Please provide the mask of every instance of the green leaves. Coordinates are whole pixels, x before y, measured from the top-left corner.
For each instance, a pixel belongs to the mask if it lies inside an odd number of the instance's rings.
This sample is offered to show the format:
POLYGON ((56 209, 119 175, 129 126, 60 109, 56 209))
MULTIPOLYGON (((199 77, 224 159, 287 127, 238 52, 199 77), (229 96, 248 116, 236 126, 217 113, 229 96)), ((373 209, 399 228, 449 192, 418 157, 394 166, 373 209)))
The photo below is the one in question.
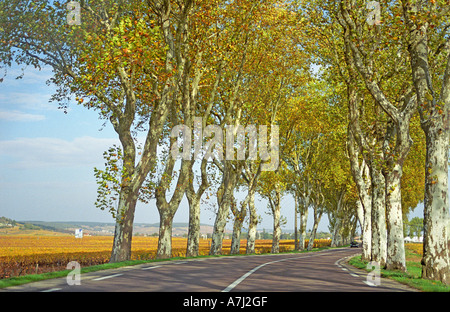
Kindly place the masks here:
POLYGON ((94 175, 97 181, 98 188, 97 193, 96 207, 102 210, 108 210, 115 219, 120 194, 122 187, 121 183, 122 177, 127 175, 122 165, 123 157, 122 150, 118 147, 114 145, 102 154, 106 162, 105 163, 105 170, 94 168, 94 175))

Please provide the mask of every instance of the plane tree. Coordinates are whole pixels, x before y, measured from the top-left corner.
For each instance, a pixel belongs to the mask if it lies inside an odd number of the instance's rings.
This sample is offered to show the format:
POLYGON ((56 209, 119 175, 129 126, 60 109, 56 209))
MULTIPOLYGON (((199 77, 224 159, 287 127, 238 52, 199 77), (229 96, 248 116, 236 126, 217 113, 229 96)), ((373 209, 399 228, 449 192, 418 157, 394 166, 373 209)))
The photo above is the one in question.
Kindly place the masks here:
POLYGON ((404 33, 404 39, 407 44, 408 53, 410 58, 411 76, 416 94, 421 125, 425 135, 426 141, 424 216, 424 244, 422 264, 422 278, 439 280, 446 284, 450 284, 449 232, 448 171, 448 153, 450 129, 449 125, 450 91, 450 57, 449 26, 450 8, 447 1, 401 1, 400 19, 404 33))
MULTIPOLYGON (((0 2, 1 17, 0 22, 1 59, 3 64, 8 66, 15 62, 21 65, 31 65, 39 69, 43 66, 50 66, 53 70, 54 76, 48 81, 59 88, 51 99, 58 102, 61 107, 66 109, 72 97, 81 105, 98 112, 100 117, 109 121, 118 135, 121 145, 123 166, 119 179, 118 196, 110 201, 106 200, 98 203, 101 208, 112 211, 116 222, 115 234, 110 262, 128 260, 131 255, 131 246, 134 212, 140 189, 148 174, 155 165, 157 144, 170 108, 169 97, 172 86, 171 79, 173 54, 166 47, 166 41, 155 21, 156 17, 139 1, 93 1, 80 3, 80 13, 83 21, 78 25, 67 20, 68 12, 65 4, 55 1, 32 2, 16 0, 0 2), (137 152, 135 138, 140 129, 147 134, 140 156, 137 152), (115 206, 108 206, 112 201, 115 206)), ((100 186, 99 192, 108 196, 115 195, 105 190, 111 181, 104 181, 100 186)))

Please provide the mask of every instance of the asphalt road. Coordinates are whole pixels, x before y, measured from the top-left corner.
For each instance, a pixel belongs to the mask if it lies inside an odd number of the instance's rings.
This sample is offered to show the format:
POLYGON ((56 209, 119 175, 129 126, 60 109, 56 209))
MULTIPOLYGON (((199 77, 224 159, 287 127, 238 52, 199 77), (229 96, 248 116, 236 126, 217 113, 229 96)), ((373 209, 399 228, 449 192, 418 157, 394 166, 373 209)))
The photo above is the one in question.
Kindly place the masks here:
POLYGON ((388 279, 381 279, 378 286, 372 286, 367 283, 367 273, 349 266, 346 262, 347 257, 360 253, 359 249, 342 248, 310 253, 225 257, 205 258, 171 261, 140 265, 83 274, 80 279, 81 285, 68 285, 66 277, 38 282, 2 289, 1 292, 176 292, 353 292, 395 292, 414 291, 412 289, 388 279))

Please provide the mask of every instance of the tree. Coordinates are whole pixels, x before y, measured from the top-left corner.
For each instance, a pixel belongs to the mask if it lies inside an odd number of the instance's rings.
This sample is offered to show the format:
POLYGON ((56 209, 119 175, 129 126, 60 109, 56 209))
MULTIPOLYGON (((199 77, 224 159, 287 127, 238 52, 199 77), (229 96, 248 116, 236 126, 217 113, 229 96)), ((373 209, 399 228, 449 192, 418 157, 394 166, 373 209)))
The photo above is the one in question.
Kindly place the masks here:
MULTIPOLYGON (((196 45, 196 41, 190 41, 191 35, 190 21, 194 4, 193 0, 182 3, 173 3, 167 0, 163 4, 149 1, 149 5, 154 13, 158 18, 158 22, 163 32, 167 44, 173 56, 172 67, 174 68, 173 75, 172 105, 170 113, 169 125, 173 129, 184 122, 189 125, 193 125, 193 113, 196 109, 191 107, 196 101, 201 73, 193 64, 197 64, 201 58, 201 53, 192 53, 196 45), (192 77, 192 83, 187 82, 192 77)), ((171 242, 173 218, 185 193, 192 165, 190 160, 182 159, 175 190, 169 200, 165 197, 173 179, 174 167, 177 160, 173 152, 165 162, 165 169, 155 189, 156 204, 160 217, 160 223, 157 258, 170 258, 172 254, 171 242)), ((168 143, 172 152, 179 145, 174 146, 177 138, 171 137, 168 143)))
MULTIPOLYGON (((222 76, 227 80, 219 90, 219 97, 215 117, 222 128, 227 126, 227 146, 233 146, 238 129, 250 130, 249 127, 257 127, 259 131, 259 158, 249 154, 244 155, 257 163, 262 161, 261 171, 277 169, 278 161, 278 151, 273 148, 279 146, 272 139, 270 143, 270 153, 266 146, 267 140, 260 128, 254 125, 275 125, 277 121, 277 112, 289 92, 286 81, 294 77, 295 70, 291 69, 288 79, 283 77, 287 72, 295 56, 295 50, 292 42, 285 46, 285 38, 282 34, 282 25, 276 18, 288 19, 289 15, 279 7, 277 1, 262 2, 246 1, 236 2, 231 10, 231 15, 225 24, 233 22, 233 32, 230 32, 231 41, 236 52, 228 56, 232 61, 230 69, 223 68, 222 76), (238 33, 241 38, 236 38, 238 33)), ((216 217, 215 226, 210 254, 220 253, 222 235, 231 206, 234 189, 237 182, 241 177, 245 162, 241 159, 234 160, 234 150, 224 151, 221 159, 214 161, 222 173, 222 182, 217 196, 219 209, 216 217)), ((235 210, 236 217, 235 221, 242 221, 241 215, 244 211, 245 206, 241 206, 242 210, 235 210)), ((272 126, 271 138, 279 137, 272 126)), ((251 191, 247 200, 253 196, 251 191)), ((258 164, 254 172, 258 171, 258 164)), ((237 222, 236 227, 241 227, 237 222)))
POLYGON ((415 217, 409 221, 406 222, 406 233, 411 237, 419 237, 423 231, 424 229, 423 224, 423 218, 415 217))
MULTIPOLYGON (((417 107, 417 101, 411 85, 406 85, 395 100, 398 104, 388 98, 389 95, 381 87, 383 80, 377 81, 379 76, 373 64, 375 60, 374 57, 368 56, 395 35, 395 27, 391 27, 385 42, 380 39, 376 40, 373 45, 363 44, 362 28, 361 24, 366 23, 366 18, 361 21, 357 18, 364 15, 355 10, 351 10, 350 2, 340 2, 339 21, 344 30, 344 38, 346 46, 350 49, 352 57, 349 61, 358 71, 371 95, 389 117, 382 151, 385 163, 382 171, 385 178, 385 185, 388 239, 388 246, 386 263, 387 269, 395 269, 406 270, 406 265, 404 251, 401 198, 401 179, 403 171, 403 164, 412 144, 409 131, 410 121, 417 107)), ((397 14, 396 9, 392 7, 392 14, 397 14)), ((387 56, 392 54, 392 50, 388 50, 387 56)), ((382 27, 374 25, 374 35, 377 27, 382 27)), ((370 27, 368 33, 370 37, 370 27)), ((378 30, 377 35, 381 35, 378 30)))
MULTIPOLYGON (((101 118, 109 119, 121 142, 123 168, 120 177, 119 195, 116 201, 107 201, 103 203, 115 203, 115 207, 107 207, 100 204, 101 208, 113 211, 116 223, 114 240, 110 262, 122 261, 130 258, 134 210, 139 196, 140 188, 155 165, 157 143, 169 111, 169 94, 172 87, 171 72, 172 53, 165 43, 158 27, 154 27, 153 15, 144 4, 138 1, 124 2, 101 1, 81 2, 81 13, 84 21, 79 25, 68 25, 66 6, 56 1, 52 5, 47 1, 38 3, 16 0, 0 3, 0 9, 3 13, 0 20, 2 46, 0 51, 2 63, 8 65, 14 61, 20 64, 31 65, 38 68, 43 65, 52 66, 55 75, 49 81, 59 87, 52 99, 59 102, 62 108, 67 108, 70 97, 75 95, 78 103, 98 111, 101 118), (147 137, 140 156, 138 155, 134 139, 136 134, 147 127, 147 137)), ((100 183, 100 193, 110 195, 103 188, 109 183, 100 183)))
POLYGON ((447 1, 402 1, 402 12, 409 55, 411 59, 412 80, 415 88, 421 121, 421 125, 426 137, 425 193, 424 206, 424 246, 422 264, 422 277, 426 279, 439 280, 446 284, 450 284, 450 270, 448 222, 449 218, 448 185, 448 153, 450 133, 449 120, 450 98, 450 48, 448 34, 448 20, 450 13, 450 9, 447 1))
POLYGON ((258 186, 258 194, 259 194, 268 201, 268 205, 269 211, 273 218, 273 229, 272 246, 271 253, 279 253, 279 243, 280 241, 282 220, 281 213, 281 201, 286 191, 286 183, 283 181, 284 171, 283 169, 272 172, 263 172, 261 176, 259 185, 258 186))

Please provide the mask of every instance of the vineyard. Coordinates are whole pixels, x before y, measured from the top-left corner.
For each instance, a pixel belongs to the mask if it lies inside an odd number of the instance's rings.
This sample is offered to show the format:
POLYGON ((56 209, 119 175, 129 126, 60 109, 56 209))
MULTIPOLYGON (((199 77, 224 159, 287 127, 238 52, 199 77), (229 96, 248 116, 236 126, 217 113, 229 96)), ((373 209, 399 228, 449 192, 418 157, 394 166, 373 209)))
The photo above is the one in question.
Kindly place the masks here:
MULTIPOLYGON (((110 256, 113 241, 112 237, 93 236, 77 239, 71 236, 0 236, 0 279, 31 274, 36 274, 64 270, 69 262, 77 261, 82 267, 108 263, 110 256)), ((133 237, 132 260, 150 260, 156 258, 158 239, 154 237, 133 237)), ((187 238, 172 238, 172 257, 185 257, 187 238)), ((257 240, 255 250, 258 254, 271 252, 272 240, 267 240, 257 240)), ((280 252, 290 251, 294 249, 294 240, 281 240, 280 245, 280 252)), ((200 240, 199 255, 208 255, 211 240, 200 240)), ((322 247, 331 245, 331 240, 321 239, 314 242, 314 247, 322 247)), ((231 240, 223 240, 223 254, 228 254, 231 246, 231 240)), ((245 253, 246 241, 242 239, 240 253, 245 253)), ((309 244, 306 239, 305 245, 309 244)))

